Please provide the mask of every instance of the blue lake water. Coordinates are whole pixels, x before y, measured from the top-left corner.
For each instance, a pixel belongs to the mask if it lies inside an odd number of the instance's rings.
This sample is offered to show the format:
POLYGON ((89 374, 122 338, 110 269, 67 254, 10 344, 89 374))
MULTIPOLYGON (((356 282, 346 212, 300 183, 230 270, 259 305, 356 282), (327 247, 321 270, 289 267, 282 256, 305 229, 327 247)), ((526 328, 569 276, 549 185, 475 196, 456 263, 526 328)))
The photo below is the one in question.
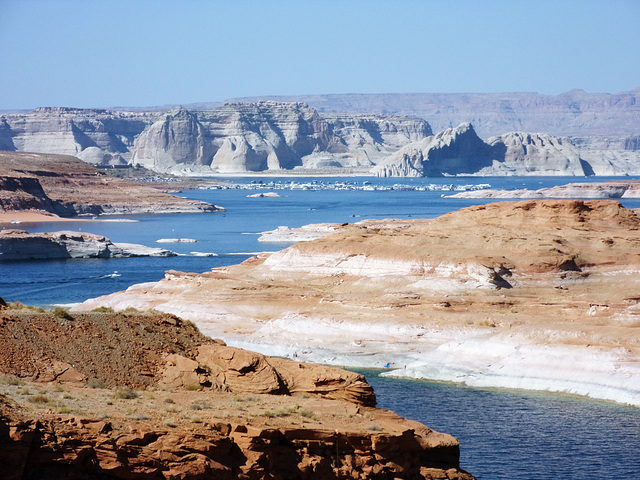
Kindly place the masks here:
MULTIPOLYGON (((217 253, 216 257, 181 256, 177 257, 8 262, 0 263, 0 298, 35 305, 66 304, 125 289, 132 284, 160 280, 166 270, 203 272, 212 268, 241 262, 255 252, 277 250, 287 246, 257 242, 258 233, 284 225, 293 227, 322 222, 355 222, 368 218, 434 217, 467 206, 488 201, 441 198, 453 192, 438 190, 421 191, 409 190, 372 191, 327 189, 321 190, 278 189, 279 198, 247 198, 248 194, 266 192, 257 186, 255 191, 242 189, 184 191, 181 196, 210 202, 226 207, 226 213, 126 216, 137 222, 102 222, 23 224, 19 227, 31 231, 79 230, 104 235, 114 241, 164 247, 185 254, 193 251, 217 253), (198 243, 156 244, 158 238, 195 238, 198 243)), ((461 465, 482 480, 517 479, 581 479, 640 480, 640 409, 587 400, 549 395, 463 388, 451 385, 386 378, 367 372, 382 407, 390 408, 404 416, 421 421, 434 429, 450 433, 461 439, 461 465)), ((386 185, 400 184, 416 187, 433 184, 451 187, 474 184, 489 184, 496 189, 539 188, 579 181, 601 181, 607 179, 564 177, 408 179, 348 178, 263 178, 262 182, 311 182, 386 185)), ((623 200, 623 206, 640 209, 640 200, 623 200)), ((243 184, 259 181, 254 177, 232 179, 243 184)))

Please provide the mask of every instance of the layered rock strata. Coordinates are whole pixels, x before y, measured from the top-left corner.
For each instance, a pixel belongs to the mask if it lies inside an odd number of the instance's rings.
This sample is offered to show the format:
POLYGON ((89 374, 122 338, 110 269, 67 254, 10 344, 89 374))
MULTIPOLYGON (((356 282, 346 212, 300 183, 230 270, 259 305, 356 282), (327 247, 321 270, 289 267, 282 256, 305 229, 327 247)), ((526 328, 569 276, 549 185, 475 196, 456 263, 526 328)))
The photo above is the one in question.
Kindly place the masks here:
POLYGON ((575 183, 547 188, 543 188, 535 190, 522 189, 510 190, 491 190, 462 192, 447 196, 451 198, 485 198, 508 199, 542 199, 546 198, 603 199, 640 198, 640 182, 636 181, 611 181, 609 182, 575 183))
POLYGON ((536 134, 513 132, 489 138, 486 142, 479 138, 470 123, 464 123, 455 128, 448 129, 435 135, 407 145, 388 157, 374 168, 373 172, 378 176, 450 176, 463 175, 496 176, 513 175, 517 176, 538 175, 584 176, 589 175, 618 175, 638 172, 637 167, 631 164, 628 157, 635 159, 637 155, 633 154, 618 156, 612 153, 607 156, 601 157, 591 152, 584 152, 575 147, 568 138, 559 138, 544 134, 536 134))
MULTIPOLYGON (((585 122, 582 130, 569 129, 576 142, 549 134, 526 133, 529 122, 512 122, 517 131, 489 138, 485 144, 468 125, 471 120, 483 132, 489 112, 459 114, 465 123, 456 128, 448 127, 434 137, 430 125, 423 119, 412 117, 375 113, 333 113, 319 112, 305 103, 266 101, 250 103, 228 103, 209 110, 193 110, 177 107, 170 111, 135 112, 62 108, 42 108, 32 112, 0 116, 0 149, 74 155, 89 163, 104 165, 140 164, 154 170, 192 176, 219 173, 302 171, 309 173, 367 174, 375 166, 378 175, 392 176, 399 175, 619 175, 640 173, 637 128, 639 118, 629 96, 622 96, 618 101, 599 104, 601 118, 609 111, 614 113, 607 126, 589 125, 591 120, 585 122), (610 135, 611 124, 618 114, 629 116, 629 126, 610 135)), ((572 123, 563 115, 559 123, 533 131, 564 132, 562 122, 572 123)))
POLYGON ((149 312, 73 314, 12 307, 0 312, 0 373, 5 375, 0 383, 0 461, 5 479, 123 478, 176 479, 218 478, 259 479, 265 478, 372 479, 397 478, 474 480, 472 476, 459 468, 459 445, 452 436, 434 431, 417 422, 403 419, 389 411, 376 409, 373 391, 361 375, 333 368, 268 357, 228 346, 201 335, 192 324, 172 315, 149 312))
POLYGON ((471 385, 524 388, 567 392, 640 405, 640 339, 637 331, 639 306, 636 289, 640 288, 640 218, 614 201, 550 201, 501 202, 468 208, 428 221, 404 221, 400 224, 345 225, 321 239, 300 243, 276 253, 261 255, 238 266, 217 269, 203 274, 168 272, 165 281, 131 287, 126 291, 88 301, 78 308, 89 309, 104 305, 116 308, 152 308, 175 313, 197 322, 206 333, 221 337, 234 344, 293 357, 343 365, 388 366, 394 374, 460 382, 471 385))
POLYGON ((7 114, 0 117, 0 149, 73 155, 87 162, 102 165, 139 164, 158 171, 173 171, 189 174, 290 170, 296 168, 319 170, 341 168, 368 168, 402 146, 432 133, 428 123, 422 119, 383 115, 338 115, 322 116, 315 110, 302 103, 260 102, 256 103, 230 103, 209 111, 192 111, 177 107, 169 112, 126 112, 61 108, 43 108, 29 113, 7 114))
POLYGON ((2 229, 0 233, 0 261, 45 259, 86 258, 115 258, 152 256, 157 257, 176 256, 177 254, 166 249, 147 247, 141 245, 121 243, 114 244, 106 237, 89 233, 82 233, 71 231, 64 231, 44 233, 29 233, 23 230, 9 229, 2 229))
POLYGON ((0 152, 0 212, 16 211, 29 209, 40 210, 63 216, 147 213, 188 213, 222 211, 222 208, 203 202, 188 200, 165 193, 149 186, 122 179, 111 177, 74 157, 59 155, 36 154, 15 152, 0 152))

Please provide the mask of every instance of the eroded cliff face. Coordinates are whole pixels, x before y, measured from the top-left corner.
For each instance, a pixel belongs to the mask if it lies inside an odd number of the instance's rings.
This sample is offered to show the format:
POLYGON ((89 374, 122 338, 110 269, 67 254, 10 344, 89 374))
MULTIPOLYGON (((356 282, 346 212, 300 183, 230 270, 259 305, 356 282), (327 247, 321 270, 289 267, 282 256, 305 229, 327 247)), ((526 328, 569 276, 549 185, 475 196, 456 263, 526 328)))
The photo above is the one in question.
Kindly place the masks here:
POLYGON ((134 182, 108 176, 83 161, 71 156, 13 152, 0 152, 0 211, 40 210, 62 216, 140 213, 206 212, 221 211, 222 208, 203 202, 186 200, 134 182))
POLYGON ((42 108, 30 113, 5 115, 0 118, 0 149, 72 155, 94 164, 139 164, 158 171, 175 171, 181 173, 226 173, 291 169, 295 168, 332 169, 344 167, 367 168, 405 144, 432 133, 428 123, 421 119, 383 115, 339 115, 323 116, 303 103, 260 102, 256 103, 231 103, 209 111, 193 111, 177 108, 169 112, 126 112, 61 108, 42 108))
POLYGON ((635 152, 624 153, 613 151, 599 154, 592 150, 580 150, 567 138, 558 138, 550 135, 513 132, 490 138, 485 142, 477 136, 471 124, 464 123, 455 128, 448 129, 435 136, 426 138, 407 145, 387 158, 372 171, 379 176, 419 176, 466 175, 495 176, 512 175, 516 176, 537 175, 583 176, 594 175, 622 175, 640 170, 634 162, 635 157, 640 158, 635 152))
POLYGON ((127 164, 131 158, 131 150, 135 138, 159 116, 157 112, 119 112, 96 109, 81 109, 58 107, 42 107, 33 112, 3 115, 0 119, 0 145, 2 150, 68 155, 76 156, 89 163, 100 164, 127 164))
MULTIPOLYGON (((620 175, 640 173, 640 158, 637 135, 589 137, 587 127, 574 142, 547 134, 514 132, 492 137, 485 142, 479 138, 469 121, 434 135, 427 121, 418 118, 393 115, 320 113, 304 103, 263 101, 255 103, 229 103, 211 110, 189 110, 179 107, 167 112, 134 112, 62 108, 40 108, 33 112, 0 115, 0 149, 73 155, 89 163, 104 165, 139 164, 156 171, 190 175, 209 175, 215 173, 274 172, 294 169, 311 173, 369 173, 373 167, 377 176, 496 175, 620 175)), ((481 123, 489 113, 485 112, 478 119, 476 114, 468 118, 481 123)), ((617 106, 600 105, 604 112, 617 106)))
POLYGON ((154 169, 174 169, 176 164, 209 166, 212 171, 223 173, 258 171, 290 170, 296 168, 319 169, 349 167, 368 167, 405 144, 431 133, 428 124, 421 120, 379 115, 357 116, 322 116, 305 104, 294 103, 261 102, 254 104, 234 103, 206 112, 191 112, 181 109, 172 112, 143 132, 136 142, 133 161, 154 169))

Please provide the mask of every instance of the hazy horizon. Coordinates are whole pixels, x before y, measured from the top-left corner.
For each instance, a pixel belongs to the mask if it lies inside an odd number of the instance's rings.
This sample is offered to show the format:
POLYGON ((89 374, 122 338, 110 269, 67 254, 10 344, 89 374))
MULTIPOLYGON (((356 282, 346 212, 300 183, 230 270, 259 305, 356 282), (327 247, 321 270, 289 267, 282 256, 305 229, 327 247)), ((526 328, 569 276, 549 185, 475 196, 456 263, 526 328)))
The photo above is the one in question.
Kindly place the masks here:
POLYGON ((133 107, 137 108, 221 102, 228 99, 267 96, 435 93, 537 93, 554 96, 577 88, 592 93, 617 93, 631 91, 640 86, 640 2, 629 0, 510 1, 506 0, 396 1, 365 0, 309 2, 240 0, 236 2, 193 0, 174 2, 167 0, 94 0, 0 0, 0 41, 4 47, 0 62, 0 110, 28 110, 45 105, 84 108, 133 107))

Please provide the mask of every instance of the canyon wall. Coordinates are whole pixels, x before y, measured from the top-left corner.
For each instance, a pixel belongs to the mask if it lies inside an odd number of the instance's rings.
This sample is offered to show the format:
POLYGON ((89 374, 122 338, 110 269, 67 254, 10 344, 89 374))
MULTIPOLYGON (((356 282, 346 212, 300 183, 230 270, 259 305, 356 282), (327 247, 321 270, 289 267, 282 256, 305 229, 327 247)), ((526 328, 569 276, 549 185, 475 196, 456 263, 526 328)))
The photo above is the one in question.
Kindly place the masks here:
POLYGON ((210 110, 194 110, 177 107, 169 111, 116 111, 92 109, 40 108, 32 112, 0 115, 0 149, 73 155, 89 163, 107 166, 138 164, 159 172, 193 176, 230 173, 295 171, 305 173, 375 174, 382 176, 500 175, 640 175, 640 112, 637 106, 637 92, 605 96, 574 91, 554 97, 527 94, 435 96, 419 95, 312 97, 319 111, 302 102, 263 101, 251 103, 227 103, 210 110), (417 117, 390 115, 389 111, 423 116, 431 123, 417 117), (443 128, 437 135, 432 135, 431 122, 443 128), (348 112, 360 107, 362 113, 335 113, 341 108, 348 112), (451 126, 454 118, 462 120, 458 127, 451 126), (484 141, 479 137, 494 134, 484 141), (416 104, 410 108, 410 98, 416 104))
POLYGON ((610 151, 607 155, 599 155, 595 152, 579 150, 569 138, 560 138, 549 135, 514 132, 492 137, 485 142, 477 136, 473 126, 468 123, 464 123, 455 128, 448 129, 434 136, 425 138, 407 145, 388 157, 372 170, 376 176, 434 176, 477 175, 481 176, 532 175, 549 175, 572 176, 640 174, 640 155, 633 151, 626 155, 610 151))
POLYGON ((40 108, 33 112, 9 114, 0 117, 0 149, 73 155, 89 163, 104 165, 139 164, 157 171, 183 173, 228 173, 307 168, 314 169, 352 167, 368 168, 406 144, 432 134, 429 124, 421 119, 383 115, 338 115, 320 116, 317 111, 301 103, 260 102, 256 103, 231 103, 209 111, 191 111, 179 107, 167 112, 124 112, 59 108, 40 108))

